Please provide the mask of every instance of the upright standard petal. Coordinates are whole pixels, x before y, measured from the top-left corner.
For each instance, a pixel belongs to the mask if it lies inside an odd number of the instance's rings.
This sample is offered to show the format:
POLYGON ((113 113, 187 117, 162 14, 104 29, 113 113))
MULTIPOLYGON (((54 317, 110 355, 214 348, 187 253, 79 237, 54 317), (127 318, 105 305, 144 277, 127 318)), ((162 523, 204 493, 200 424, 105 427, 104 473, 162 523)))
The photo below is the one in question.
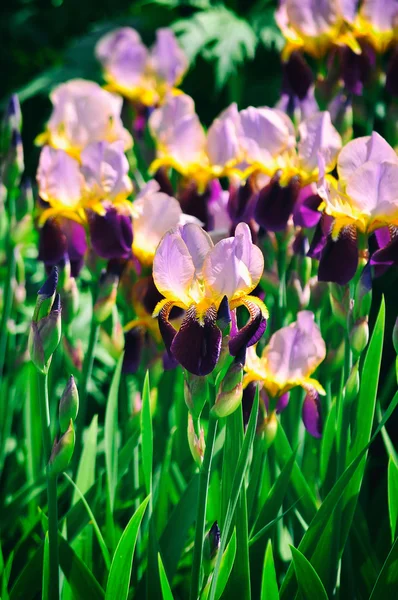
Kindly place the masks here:
POLYGON ((301 123, 299 127, 300 140, 298 147, 300 167, 307 173, 312 173, 318 169, 318 156, 321 151, 324 158, 326 171, 329 172, 335 165, 337 155, 341 148, 342 142, 340 135, 332 124, 329 111, 316 113, 301 123))
POLYGON ((46 145, 42 150, 40 156, 37 174, 37 180, 40 197, 52 205, 56 205, 60 208, 72 209, 77 207, 83 195, 83 188, 84 180, 79 168, 78 162, 62 150, 56 149, 46 145))
POLYGON ((195 277, 202 277, 202 270, 204 261, 209 252, 213 249, 214 245, 208 233, 203 230, 200 226, 194 223, 188 223, 183 226, 180 229, 181 236, 188 249, 195 267, 195 277))
POLYGON ((153 276, 155 284, 159 291, 161 293, 169 299, 187 308, 191 303, 191 299, 189 295, 190 287, 193 282, 195 273, 195 266, 189 251, 179 232, 173 230, 166 233, 163 237, 158 247, 154 258, 153 267, 153 276))
POLYGON ((133 214, 134 232, 133 251, 139 260, 145 264, 151 264, 157 247, 163 235, 169 230, 177 226, 182 214, 181 207, 176 199, 160 191, 157 183, 152 180, 143 188, 133 204, 133 214))
POLYGON ((250 229, 245 223, 240 223, 235 230, 235 237, 227 238, 218 242, 205 259, 203 267, 203 275, 207 294, 215 295, 219 300, 225 295, 230 300, 250 293, 257 285, 261 277, 264 266, 262 251, 252 243, 250 229))
POLYGON ((366 136, 354 139, 345 145, 339 154, 337 166, 340 180, 346 181, 354 174, 356 170, 366 162, 370 161, 377 162, 381 162, 385 161, 398 163, 398 156, 392 147, 377 132, 373 132, 371 136, 366 136))
POLYGON ((132 183, 128 175, 129 168, 129 164, 124 152, 123 142, 119 141, 111 143, 102 141, 93 143, 86 147, 81 154, 81 169, 85 179, 87 192, 90 197, 94 197, 99 200, 108 200, 114 202, 118 200, 125 199, 132 191, 132 183))
POLYGON ((302 311, 298 313, 296 322, 275 332, 265 350, 263 356, 265 358, 267 371, 278 383, 283 384, 290 382, 298 384, 310 376, 326 356, 326 346, 319 329, 315 322, 313 313, 309 311, 302 311))
POLYGON ((75 156, 79 156, 81 151, 91 142, 106 140, 110 142, 122 139, 125 150, 133 145, 131 136, 123 126, 121 119, 122 98, 108 92, 93 82, 80 79, 76 79, 60 85, 52 92, 51 97, 54 108, 47 126, 50 145, 65 150, 75 156))
POLYGON ((186 70, 188 66, 188 61, 183 51, 179 46, 173 31, 169 28, 161 28, 156 31, 156 41, 151 52, 151 57, 152 67, 157 77, 171 87, 178 84, 186 70))

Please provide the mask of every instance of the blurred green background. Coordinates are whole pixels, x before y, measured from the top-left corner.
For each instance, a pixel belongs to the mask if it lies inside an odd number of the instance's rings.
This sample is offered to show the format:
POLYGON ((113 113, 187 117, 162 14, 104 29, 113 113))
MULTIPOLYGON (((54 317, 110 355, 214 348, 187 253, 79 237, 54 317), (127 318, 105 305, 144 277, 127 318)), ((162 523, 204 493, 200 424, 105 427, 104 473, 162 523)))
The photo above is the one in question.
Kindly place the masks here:
POLYGON ((38 152, 33 143, 34 138, 42 130, 50 111, 49 92, 54 85, 75 77, 82 77, 101 82, 101 72, 94 55, 95 42, 106 32, 121 25, 129 25, 137 29, 148 46, 154 42, 156 28, 167 26, 174 28, 190 61, 190 69, 182 85, 184 91, 194 97, 199 115, 206 126, 233 99, 242 107, 250 105, 275 104, 279 97, 281 73, 279 53, 283 40, 275 24, 273 15, 278 2, 263 0, 257 1, 249 0, 214 2, 207 0, 146 0, 140 1, 112 0, 14 0, 10 3, 2 3, 0 10, 0 33, 2 41, 0 64, 3 83, 0 102, 3 107, 10 93, 17 91, 23 104, 24 128, 23 133, 28 174, 34 177, 38 152))

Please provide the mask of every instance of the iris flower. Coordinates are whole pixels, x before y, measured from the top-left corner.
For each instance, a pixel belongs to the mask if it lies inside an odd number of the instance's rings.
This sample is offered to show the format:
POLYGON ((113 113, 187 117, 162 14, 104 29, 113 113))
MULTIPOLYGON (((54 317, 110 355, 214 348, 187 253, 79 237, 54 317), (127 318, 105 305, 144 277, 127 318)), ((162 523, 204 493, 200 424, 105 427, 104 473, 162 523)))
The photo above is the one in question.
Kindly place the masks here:
POLYGON ((315 322, 313 313, 309 311, 302 311, 297 314, 297 321, 275 332, 264 349, 261 358, 256 353, 254 346, 248 350, 245 365, 244 388, 253 382, 258 382, 270 399, 275 400, 282 397, 294 387, 301 386, 307 393, 303 408, 303 419, 305 425, 312 435, 320 437, 319 408, 319 395, 325 395, 325 391, 319 382, 311 377, 313 373, 326 356, 326 346, 319 329, 315 322))
POLYGON ((338 180, 330 175, 323 177, 318 187, 318 191, 323 200, 324 217, 313 240, 309 255, 320 259, 318 278, 323 281, 333 281, 344 285, 355 275, 358 264, 358 254, 367 259, 367 240, 368 235, 384 227, 394 228, 398 226, 398 158, 392 147, 376 132, 371 135, 355 139, 348 143, 339 154, 337 164, 338 180))
POLYGON ((75 79, 56 87, 50 96, 53 106, 53 110, 45 132, 37 137, 37 144, 46 144, 65 151, 72 156, 79 159, 84 148, 93 142, 105 141, 109 142, 122 141, 125 150, 131 148, 133 143, 132 138, 128 131, 124 128, 121 120, 122 98, 103 89, 96 83, 80 79, 75 79))
POLYGON ((200 192, 203 192, 210 179, 227 175, 232 166, 236 164, 239 158, 239 146, 235 122, 237 115, 236 105, 232 105, 215 120, 206 135, 195 110, 194 102, 191 97, 181 94, 176 96, 168 95, 164 104, 153 112, 149 120, 149 128, 156 142, 157 150, 157 157, 150 167, 150 172, 155 173, 160 167, 171 167, 181 174, 184 178, 194 180, 197 184, 200 192))
POLYGON ((397 0, 364 0, 355 21, 355 33, 358 39, 368 41, 377 52, 381 53, 385 51, 392 41, 397 40, 398 32, 398 4, 397 0))
POLYGON ((144 45, 137 31, 129 27, 124 27, 111 32, 100 39, 96 47, 96 55, 103 67, 108 90, 116 92, 133 101, 137 101, 148 106, 153 106, 159 103, 168 91, 174 91, 175 86, 178 86, 188 66, 187 59, 179 46, 172 30, 167 28, 156 30, 156 41, 150 52, 144 45))
POLYGON ((193 217, 183 214, 180 204, 175 198, 165 193, 160 191, 159 184, 155 181, 151 180, 146 185, 138 194, 133 204, 133 220, 134 236, 132 249, 134 254, 142 264, 147 266, 152 264, 156 249, 163 235, 170 229, 180 224, 181 225, 190 221, 198 223, 200 222, 193 217))
POLYGON ((86 213, 87 208, 100 215, 105 215, 107 203, 115 207, 123 207, 127 211, 132 204, 126 200, 132 189, 132 183, 128 176, 129 165, 123 150, 123 145, 121 141, 110 143, 101 141, 93 143, 86 147, 81 154, 81 163, 62 150, 46 146, 41 151, 37 175, 37 179, 40 198, 49 206, 42 212, 39 223, 43 224, 48 218, 63 216, 84 224, 87 220, 86 213))
POLYGON ((282 54, 284 60, 288 59, 292 52, 301 50, 316 58, 321 58, 332 45, 347 45, 354 51, 360 53, 360 47, 353 34, 352 27, 356 12, 357 0, 349 0, 342 2, 338 0, 324 0, 315 2, 311 0, 281 0, 276 16, 276 20, 286 40, 286 44, 282 54))
POLYGON ((200 375, 207 375, 214 369, 220 356, 222 333, 216 323, 219 312, 223 312, 227 308, 233 311, 240 306, 246 306, 251 318, 242 329, 234 331, 229 342, 230 353, 235 356, 246 347, 256 343, 264 331, 268 314, 265 305, 256 297, 249 295, 259 283, 263 271, 264 261, 260 249, 252 243, 250 229, 245 223, 239 223, 235 230, 235 236, 224 239, 214 245, 209 235, 197 224, 187 224, 167 232, 157 248, 153 266, 153 276, 156 287, 166 298, 159 302, 153 314, 159 318, 159 328, 168 351, 180 364, 193 374, 200 375), (187 311, 177 332, 169 321, 170 310, 175 306, 187 311))

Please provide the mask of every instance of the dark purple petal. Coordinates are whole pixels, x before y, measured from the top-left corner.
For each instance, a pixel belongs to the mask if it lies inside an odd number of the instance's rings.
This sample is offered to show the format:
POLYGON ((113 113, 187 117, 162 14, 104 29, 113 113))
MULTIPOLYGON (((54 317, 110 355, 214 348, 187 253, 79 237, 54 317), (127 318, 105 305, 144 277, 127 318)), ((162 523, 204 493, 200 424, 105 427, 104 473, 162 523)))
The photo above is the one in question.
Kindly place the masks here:
POLYGON ((322 213, 321 218, 315 230, 313 238, 307 256, 314 259, 319 260, 322 252, 326 244, 333 222, 333 218, 322 213))
POLYGON ((329 237, 322 251, 320 258, 318 272, 318 280, 337 283, 341 285, 347 284, 354 276, 356 272, 358 264, 358 250, 356 230, 352 227, 345 227, 341 232, 338 239, 334 241, 329 237))
POLYGON ((212 372, 218 361, 220 355, 221 347, 222 335, 220 330, 215 323, 217 314, 215 309, 209 309, 205 315, 203 323, 200 323, 196 314, 196 309, 193 305, 187 312, 183 320, 179 330, 175 336, 171 345, 171 352, 181 365, 193 374, 203 376, 212 372))
POLYGON ((283 63, 283 89, 289 93, 292 93, 300 99, 298 100, 303 100, 307 95, 308 91, 314 80, 312 70, 300 52, 294 51, 290 56, 287 62, 283 63))
MULTIPOLYGON (((290 397, 290 393, 286 391, 286 393, 279 397, 275 408, 277 414, 280 414, 287 406, 289 402, 290 397)), ((269 398, 265 390, 262 390, 262 397, 268 413, 269 410, 269 398)))
POLYGON ((317 210, 322 200, 318 195, 313 193, 310 186, 301 189, 294 207, 293 217, 294 224, 301 227, 310 228, 317 225, 321 217, 322 213, 317 210))
POLYGON ((392 96, 398 96, 398 48, 396 48, 393 53, 391 57, 387 67, 386 78, 386 88, 392 96))
POLYGON ((243 418, 244 426, 246 427, 249 421, 250 416, 255 396, 257 385, 255 382, 250 382, 243 390, 242 400, 242 404, 243 418))
POLYGON ((143 333, 138 327, 134 327, 125 334, 125 346, 124 351, 125 351, 122 368, 122 372, 126 374, 133 374, 137 372, 140 362, 141 354, 143 343, 143 333))
POLYGON ((89 224, 91 240, 92 245, 96 253, 101 257, 107 259, 121 258, 126 259, 130 257, 133 238, 132 223, 130 217, 119 212, 111 206, 106 212, 104 216, 91 212, 89 215, 89 224))
POLYGON ((375 251, 371 257, 370 264, 377 266, 382 265, 389 266, 398 263, 398 235, 393 230, 393 236, 387 227, 375 231, 375 235, 379 246, 379 250, 375 251))
POLYGON ((175 336, 177 332, 174 328, 169 321, 170 313, 173 306, 173 302, 167 302, 163 307, 158 315, 158 319, 159 329, 164 343, 167 351, 172 358, 171 346, 175 336))
POLYGON ((160 186, 160 191, 170 196, 174 196, 174 192, 172 184, 169 177, 167 173, 167 169, 165 167, 161 167, 155 172, 154 178, 160 186))
POLYGON ((320 402, 318 393, 313 389, 308 391, 303 404, 302 413, 302 417, 304 425, 307 430, 314 438, 322 438, 322 422, 320 402))
POLYGON ((254 215, 254 210, 257 202, 258 194, 254 192, 250 178, 249 178, 244 185, 231 185, 229 189, 229 196, 227 208, 232 223, 235 227, 240 222, 244 222, 249 223, 254 215))
POLYGON ((369 80, 376 63, 376 57, 374 49, 369 45, 363 44, 361 53, 359 54, 354 52, 347 46, 343 46, 340 48, 341 62, 341 76, 344 82, 345 90, 351 94, 360 95, 362 94, 363 87, 369 80))
POLYGON ((50 274, 46 280, 37 293, 41 296, 48 299, 52 297, 55 293, 58 282, 58 270, 55 265, 52 269, 50 274))
POLYGON ((62 230, 58 221, 54 219, 48 219, 40 230, 39 237, 39 243, 38 258, 45 263, 46 266, 56 265, 67 257, 67 251, 68 245, 65 233, 62 230))
POLYGON ((223 331, 231 322, 231 313, 227 296, 224 296, 221 302, 217 312, 217 326, 223 331))
POLYGON ((243 349, 255 344, 261 338, 265 331, 267 323, 265 318, 259 306, 248 299, 245 299, 244 306, 248 309, 250 317, 249 320, 245 326, 235 332, 231 330, 231 334, 229 344, 229 351, 232 356, 237 356, 243 349))
POLYGON ((292 214, 300 189, 300 183, 298 177, 293 177, 286 186, 281 186, 279 182, 279 175, 277 174, 271 180, 269 184, 260 191, 255 211, 255 218, 258 224, 266 230, 275 231, 280 231, 285 229, 290 216, 292 214))
POLYGON ((178 361, 171 355, 166 351, 165 351, 162 356, 163 369, 166 371, 174 369, 179 365, 178 361))
POLYGON ((180 188, 178 192, 178 199, 184 213, 195 217, 203 223, 206 230, 209 230, 209 221, 210 217, 208 209, 208 199, 211 192, 207 189, 203 194, 199 194, 197 185, 194 181, 184 182, 184 183, 180 188))
POLYGON ((148 314, 152 314, 155 308, 159 301, 163 300, 163 295, 159 292, 154 282, 152 275, 146 279, 147 285, 142 299, 142 303, 148 313, 148 314))
POLYGON ((87 247, 86 232, 84 226, 72 220, 65 219, 61 221, 61 226, 66 236, 67 242, 67 250, 70 261, 78 261, 82 259, 86 253, 87 247))

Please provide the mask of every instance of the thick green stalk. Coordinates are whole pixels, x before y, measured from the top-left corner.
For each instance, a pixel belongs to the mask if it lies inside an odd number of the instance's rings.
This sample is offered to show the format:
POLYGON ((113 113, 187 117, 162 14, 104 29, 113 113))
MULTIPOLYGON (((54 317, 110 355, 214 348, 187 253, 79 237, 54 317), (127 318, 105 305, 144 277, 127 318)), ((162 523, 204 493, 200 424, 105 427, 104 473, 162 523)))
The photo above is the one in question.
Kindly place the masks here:
POLYGON ((200 589, 201 572, 206 513, 207 498, 210 476, 212 458, 218 422, 216 417, 210 414, 208 431, 207 433, 206 446, 204 458, 200 473, 197 515, 195 536, 192 565, 191 580, 190 600, 195 600, 199 597, 200 589))
POLYGON ((59 600, 59 566, 58 543, 58 520, 57 497, 57 478, 49 474, 48 463, 52 447, 52 440, 48 396, 47 375, 37 371, 37 381, 40 410, 41 425, 44 457, 46 465, 47 487, 48 515, 49 553, 49 581, 48 600, 59 600))

